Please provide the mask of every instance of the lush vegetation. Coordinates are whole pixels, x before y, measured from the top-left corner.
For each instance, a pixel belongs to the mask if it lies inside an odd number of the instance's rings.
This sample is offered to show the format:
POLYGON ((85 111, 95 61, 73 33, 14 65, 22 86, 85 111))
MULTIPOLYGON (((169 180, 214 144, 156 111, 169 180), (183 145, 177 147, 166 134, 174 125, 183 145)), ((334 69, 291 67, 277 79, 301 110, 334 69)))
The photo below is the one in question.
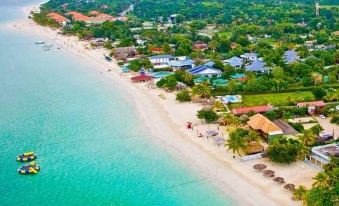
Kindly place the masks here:
POLYGON ((202 109, 197 112, 197 117, 202 120, 203 120, 207 123, 212 123, 218 120, 218 116, 217 113, 210 109, 202 109))

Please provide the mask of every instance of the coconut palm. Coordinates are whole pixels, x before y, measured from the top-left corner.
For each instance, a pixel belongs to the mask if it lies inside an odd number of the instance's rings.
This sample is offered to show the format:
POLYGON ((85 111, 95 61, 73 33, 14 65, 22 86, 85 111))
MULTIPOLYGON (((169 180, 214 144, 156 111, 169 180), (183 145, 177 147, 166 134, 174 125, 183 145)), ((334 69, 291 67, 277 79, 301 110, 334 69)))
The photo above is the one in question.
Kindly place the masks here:
POLYGON ((313 179, 316 181, 311 185, 314 187, 328 187, 329 185, 329 177, 326 173, 322 172, 320 173, 318 173, 313 179))
POLYGON ((190 73, 186 72, 185 71, 182 77, 182 79, 185 83, 189 83, 193 81, 193 77, 190 73))
POLYGON ((230 133, 229 138, 230 139, 227 139, 226 145, 228 148, 228 150, 231 150, 234 154, 238 154, 240 157, 242 153, 246 146, 245 141, 245 139, 235 131, 235 132, 230 133))
POLYGON ((307 190, 305 186, 301 185, 293 191, 293 197, 295 200, 304 201, 305 201, 306 197, 307 190))
POLYGON ((339 158, 337 157, 332 157, 329 162, 329 164, 328 162, 325 166, 324 164, 324 170, 327 172, 331 171, 335 168, 339 166, 339 158))
POLYGON ((311 146, 316 143, 317 137, 312 131, 313 130, 304 130, 302 135, 300 137, 299 135, 299 140, 306 146, 311 146))
POLYGON ((251 130, 248 134, 244 137, 247 142, 258 142, 260 138, 260 137, 256 131, 251 130))
POLYGON ((209 98, 211 95, 211 90, 209 86, 201 84, 197 84, 199 85, 195 85, 192 89, 192 95, 194 96, 198 96, 202 98, 209 98))

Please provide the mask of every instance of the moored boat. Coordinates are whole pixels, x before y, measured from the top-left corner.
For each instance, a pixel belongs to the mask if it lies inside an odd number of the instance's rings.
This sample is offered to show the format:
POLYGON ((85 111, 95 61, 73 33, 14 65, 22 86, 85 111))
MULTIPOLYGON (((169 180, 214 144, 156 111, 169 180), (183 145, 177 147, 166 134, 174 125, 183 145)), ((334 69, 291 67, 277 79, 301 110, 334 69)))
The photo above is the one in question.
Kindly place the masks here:
POLYGON ((40 170, 40 166, 34 162, 32 162, 30 163, 25 165, 19 168, 18 171, 19 174, 37 174, 40 170))
POLYGON ((36 42, 34 43, 36 44, 45 44, 45 41, 38 41, 36 42))
POLYGON ((27 152, 25 153, 24 153, 20 155, 17 156, 16 160, 20 162, 24 162, 31 161, 36 159, 36 156, 34 152, 27 152))

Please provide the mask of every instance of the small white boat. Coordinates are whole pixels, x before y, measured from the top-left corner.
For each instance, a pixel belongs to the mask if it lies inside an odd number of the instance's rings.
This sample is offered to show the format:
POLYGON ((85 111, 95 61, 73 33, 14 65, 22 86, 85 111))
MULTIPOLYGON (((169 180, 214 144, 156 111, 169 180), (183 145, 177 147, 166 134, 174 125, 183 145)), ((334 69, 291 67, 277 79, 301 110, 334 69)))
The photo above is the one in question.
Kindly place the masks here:
POLYGON ((37 44, 39 45, 40 44, 45 44, 45 41, 38 41, 34 43, 37 44))

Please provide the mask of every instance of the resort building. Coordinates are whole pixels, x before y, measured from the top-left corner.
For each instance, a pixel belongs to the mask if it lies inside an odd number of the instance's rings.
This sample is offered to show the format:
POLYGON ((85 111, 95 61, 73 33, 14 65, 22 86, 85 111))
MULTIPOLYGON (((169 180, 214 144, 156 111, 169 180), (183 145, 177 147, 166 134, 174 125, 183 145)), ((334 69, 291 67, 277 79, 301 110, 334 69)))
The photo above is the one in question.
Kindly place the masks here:
POLYGON ((132 59, 138 54, 136 48, 134 47, 121 47, 117 48, 114 48, 113 53, 114 51, 114 57, 119 61, 123 61, 125 62, 129 60, 130 59, 132 59))
POLYGON ((198 51, 204 51, 208 49, 208 44, 205 44, 207 43, 200 41, 198 41, 194 43, 193 46, 193 50, 198 51))
POLYGON ((298 53, 293 50, 287 50, 289 51, 285 51, 284 56, 284 60, 286 64, 287 62, 287 64, 295 62, 300 60, 300 58, 298 54, 298 53))
POLYGON ((252 107, 248 107, 238 108, 232 109, 232 113, 235 115, 240 115, 245 114, 250 112, 261 113, 262 113, 273 110, 273 106, 254 106, 252 107))
POLYGON ((131 80, 132 82, 137 83, 141 83, 150 81, 154 78, 153 77, 142 73, 143 74, 141 74, 137 76, 132 77, 131 80))
POLYGON ((74 21, 81 21, 86 22, 91 18, 87 16, 75 11, 71 11, 71 12, 66 13, 71 16, 74 21))
POLYGON ((242 67, 243 63, 243 59, 235 56, 236 57, 233 57, 229 59, 224 60, 224 63, 231 65, 233 67, 238 68, 242 67))
POLYGON ((256 72, 265 73, 263 72, 268 72, 269 70, 269 68, 265 66, 265 62, 262 60, 256 59, 258 60, 255 60, 250 64, 246 66, 245 67, 246 71, 256 72))
POLYGON ((163 53, 163 49, 158 47, 154 47, 156 48, 150 48, 150 51, 154 54, 159 54, 163 53))
POLYGON ((62 26, 65 26, 69 20, 63 16, 60 15, 60 14, 53 12, 51 14, 50 12, 47 16, 51 19, 52 19, 58 23, 62 26))
POLYGON ((255 114, 254 116, 250 117, 248 122, 247 123, 251 129, 252 129, 259 132, 260 134, 268 139, 270 136, 279 135, 283 134, 283 132, 281 128, 280 128, 275 124, 267 118, 261 114, 255 114))
POLYGON ((187 57, 176 57, 175 60, 173 60, 169 62, 169 66, 173 68, 175 70, 180 70, 178 69, 183 70, 191 69, 194 67, 194 63, 193 60, 187 57))
POLYGON ((325 107, 326 104, 322 101, 314 101, 312 102, 301 102, 297 103, 297 107, 307 107, 308 109, 308 113, 311 115, 316 114, 319 110, 320 109, 324 107, 325 107))
POLYGON ((91 17, 85 22, 92 24, 100 24, 104 22, 109 21, 113 22, 117 20, 116 18, 110 15, 102 13, 99 14, 93 17, 91 17))
POLYGON ((259 54, 255 53, 251 52, 253 53, 244 53, 244 54, 240 56, 244 61, 254 61, 258 59, 258 55, 259 54))
POLYGON ((318 166, 319 168, 323 168, 324 166, 330 162, 331 157, 339 157, 339 144, 337 143, 333 143, 335 144, 331 144, 313 147, 311 150, 311 154, 306 156, 305 160, 314 165, 318 166))
POLYGON ((284 135, 292 135, 292 136, 300 133, 293 128, 293 127, 283 120, 281 119, 278 119, 273 121, 273 123, 276 125, 282 130, 284 135))
POLYGON ((204 64, 196 67, 189 70, 187 71, 193 75, 198 76, 209 76, 207 77, 217 76, 219 77, 222 73, 222 71, 213 67, 214 66, 214 62, 208 62, 204 64))
POLYGON ((152 63, 155 69, 160 68, 165 68, 169 67, 169 62, 175 59, 175 57, 171 55, 155 55, 157 56, 153 56, 149 57, 150 62, 152 63))

